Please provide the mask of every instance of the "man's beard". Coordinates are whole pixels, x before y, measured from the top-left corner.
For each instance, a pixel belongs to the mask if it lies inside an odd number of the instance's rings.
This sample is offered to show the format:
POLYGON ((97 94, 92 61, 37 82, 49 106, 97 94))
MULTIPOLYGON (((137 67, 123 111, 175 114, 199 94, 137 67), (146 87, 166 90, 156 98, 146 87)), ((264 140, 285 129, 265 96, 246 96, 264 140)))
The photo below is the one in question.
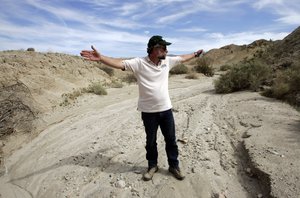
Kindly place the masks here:
POLYGON ((164 60, 166 57, 166 55, 162 55, 157 57, 159 58, 157 59, 164 60))

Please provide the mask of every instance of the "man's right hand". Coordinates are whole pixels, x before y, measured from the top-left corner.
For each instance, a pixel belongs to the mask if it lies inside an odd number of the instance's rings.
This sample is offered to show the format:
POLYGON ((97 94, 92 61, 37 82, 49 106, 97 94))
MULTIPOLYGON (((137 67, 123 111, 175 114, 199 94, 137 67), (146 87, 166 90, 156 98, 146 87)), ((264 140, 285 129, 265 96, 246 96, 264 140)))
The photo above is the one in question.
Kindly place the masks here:
POLYGON ((201 49, 202 50, 199 50, 195 52, 194 53, 195 57, 199 57, 200 55, 204 53, 205 52, 201 49))
POLYGON ((92 61, 100 61, 101 59, 101 54, 95 49, 93 45, 91 46, 92 50, 82 50, 80 54, 83 58, 84 56, 84 59, 92 61))

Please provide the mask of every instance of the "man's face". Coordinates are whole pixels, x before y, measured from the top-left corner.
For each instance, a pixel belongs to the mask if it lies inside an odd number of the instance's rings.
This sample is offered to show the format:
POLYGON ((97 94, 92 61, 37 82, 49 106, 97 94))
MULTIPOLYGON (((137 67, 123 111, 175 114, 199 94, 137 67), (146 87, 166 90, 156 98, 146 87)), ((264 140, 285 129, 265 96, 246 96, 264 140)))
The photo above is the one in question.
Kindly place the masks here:
POLYGON ((167 49, 167 47, 162 45, 161 45, 154 47, 154 49, 158 59, 162 60, 165 59, 168 52, 167 49))

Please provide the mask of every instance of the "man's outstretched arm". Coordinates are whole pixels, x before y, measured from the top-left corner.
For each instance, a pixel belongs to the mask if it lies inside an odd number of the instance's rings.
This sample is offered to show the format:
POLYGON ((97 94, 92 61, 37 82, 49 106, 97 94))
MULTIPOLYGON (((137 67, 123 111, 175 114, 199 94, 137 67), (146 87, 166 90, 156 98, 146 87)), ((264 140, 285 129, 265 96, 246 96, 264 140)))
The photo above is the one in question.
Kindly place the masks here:
POLYGON ((122 59, 118 59, 105 56, 99 53, 94 46, 91 46, 92 50, 82 50, 80 54, 83 57, 87 60, 94 61, 100 61, 106 65, 107 65, 114 68, 119 69, 124 69, 124 66, 122 62, 122 59))
POLYGON ((191 60, 193 58, 198 57, 205 52, 201 49, 202 50, 199 50, 190 54, 181 55, 179 56, 183 59, 182 62, 185 62, 191 60))

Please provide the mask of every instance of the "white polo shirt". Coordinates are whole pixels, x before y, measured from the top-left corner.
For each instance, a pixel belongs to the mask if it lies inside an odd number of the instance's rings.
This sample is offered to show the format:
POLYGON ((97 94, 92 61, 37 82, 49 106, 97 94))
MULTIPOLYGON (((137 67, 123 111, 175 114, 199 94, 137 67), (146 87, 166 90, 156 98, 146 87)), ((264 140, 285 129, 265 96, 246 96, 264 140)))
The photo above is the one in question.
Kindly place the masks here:
POLYGON ((182 59, 180 56, 172 57, 167 57, 158 64, 160 65, 155 65, 148 57, 129 59, 131 60, 124 60, 123 63, 125 70, 129 70, 133 72, 133 73, 137 79, 139 90, 138 110, 144 112, 159 112, 167 110, 172 108, 171 102, 169 97, 168 84, 169 70, 174 66, 182 61, 182 59))

